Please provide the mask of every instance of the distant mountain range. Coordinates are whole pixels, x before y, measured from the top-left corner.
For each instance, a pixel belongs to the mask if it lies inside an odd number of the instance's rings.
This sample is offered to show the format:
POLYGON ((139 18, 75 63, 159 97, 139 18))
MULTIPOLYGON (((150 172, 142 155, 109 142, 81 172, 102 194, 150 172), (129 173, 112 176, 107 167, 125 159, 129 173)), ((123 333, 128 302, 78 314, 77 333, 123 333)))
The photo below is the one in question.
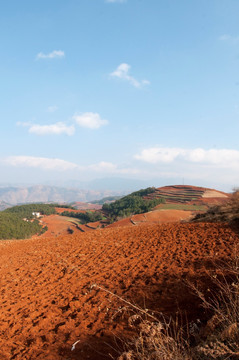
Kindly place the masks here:
POLYGON ((0 187, 0 210, 3 210, 8 207, 13 205, 26 203, 41 202, 56 202, 60 203, 83 202, 89 202, 94 200, 98 200, 109 196, 123 194, 118 191, 104 190, 82 190, 74 188, 67 188, 52 186, 38 185, 27 187, 0 187))
MULTIPOLYGON (((65 203, 88 202, 99 200, 103 198, 121 196, 126 195, 131 192, 144 188, 143 183, 135 181, 135 184, 131 181, 126 180, 121 183, 122 179, 114 179, 115 189, 110 188, 110 181, 101 179, 96 182, 98 185, 98 189, 92 189, 92 185, 87 189, 80 189, 75 182, 75 187, 65 187, 44 185, 22 186, 0 186, 0 211, 14 205, 21 204, 38 202, 42 202, 46 203, 50 202, 65 203)), ((169 199, 176 196, 176 199, 181 193, 185 196, 185 192, 186 190, 194 194, 195 201, 197 197, 195 191, 198 191, 204 193, 205 188, 192 187, 188 190, 186 186, 182 186, 162 187, 157 190, 158 195, 162 196, 169 199)), ((212 203, 218 200, 212 198, 225 197, 224 193, 211 191, 206 193, 210 195, 210 202, 212 203)))
MULTIPOLYGON (((72 180, 64 181, 60 179, 57 182, 44 184, 46 185, 59 186, 59 187, 83 189, 101 191, 109 190, 114 192, 114 193, 118 192, 126 194, 131 192, 140 189, 155 185, 160 186, 160 179, 142 180, 136 179, 132 179, 116 177, 110 177, 108 178, 100 178, 88 181, 72 180)), ((175 181, 168 180, 167 183, 171 183, 175 181)))
POLYGON ((0 211, 2 211, 12 206, 12 205, 3 201, 0 201, 0 211))

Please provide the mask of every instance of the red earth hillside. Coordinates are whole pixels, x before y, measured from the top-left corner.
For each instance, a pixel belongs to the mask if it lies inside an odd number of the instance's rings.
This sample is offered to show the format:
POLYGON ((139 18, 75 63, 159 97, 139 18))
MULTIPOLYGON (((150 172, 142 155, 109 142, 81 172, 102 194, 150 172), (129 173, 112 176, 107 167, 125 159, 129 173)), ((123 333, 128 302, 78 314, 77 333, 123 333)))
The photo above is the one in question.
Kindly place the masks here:
MULTIPOLYGON (((158 205, 157 207, 148 213, 133 215, 115 222, 109 225, 109 221, 105 220, 98 222, 85 224, 85 225, 80 224, 80 221, 74 218, 64 217, 58 215, 44 216, 41 223, 49 228, 45 235, 52 236, 66 235, 70 232, 86 232, 94 230, 101 227, 111 227, 134 226, 145 224, 157 224, 177 222, 184 220, 191 220, 197 213, 204 212, 212 205, 224 203, 228 200, 230 195, 216 190, 186 185, 176 185, 174 186, 168 186, 157 188, 155 192, 145 197, 147 199, 154 199, 162 196, 166 200, 165 204, 158 205)), ((77 210, 62 208, 56 208, 57 214, 60 214, 65 211, 76 212, 94 211, 99 209, 103 206, 96 204, 78 203, 78 208, 77 210)))
POLYGON ((153 199, 154 198, 163 197, 166 201, 166 203, 170 203, 193 204, 220 204, 228 199, 229 195, 223 192, 216 190, 207 188, 199 187, 188 185, 175 185, 171 186, 167 186, 158 188, 157 187, 155 193, 149 195, 145 198, 153 199))
POLYGON ((144 196, 144 199, 149 199, 149 200, 161 198, 165 198, 165 203, 157 206, 152 211, 142 214, 133 215, 127 218, 122 219, 107 226, 110 227, 135 226, 145 223, 150 224, 157 224, 177 222, 184 220, 190 220, 198 213, 205 212, 211 205, 218 205, 227 202, 231 195, 212 189, 187 185, 176 185, 174 186, 168 186, 156 188, 154 193, 144 196))
POLYGON ((188 319, 203 318, 204 312, 196 298, 191 294, 184 281, 191 280, 202 286, 209 286, 205 282, 206 271, 212 269, 212 261, 217 262, 230 257, 239 239, 237 234, 227 224, 187 224, 144 225, 131 227, 95 230, 90 232, 54 237, 42 237, 37 239, 0 242, 1 313, 0 318, 0 360, 64 360, 68 359, 97 360, 116 359, 120 349, 115 340, 129 335, 126 316, 130 308, 124 302, 104 291, 97 288, 96 284, 138 305, 162 312, 167 315, 173 315, 180 309, 187 312, 188 319))

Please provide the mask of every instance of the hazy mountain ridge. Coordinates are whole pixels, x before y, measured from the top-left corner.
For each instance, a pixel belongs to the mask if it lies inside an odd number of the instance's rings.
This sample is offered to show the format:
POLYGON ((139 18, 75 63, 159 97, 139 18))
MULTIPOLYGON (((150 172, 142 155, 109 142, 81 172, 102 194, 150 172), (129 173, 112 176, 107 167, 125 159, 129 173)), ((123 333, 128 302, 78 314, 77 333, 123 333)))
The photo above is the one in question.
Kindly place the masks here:
POLYGON ((12 205, 3 201, 0 201, 0 211, 2 211, 12 206, 12 205))
POLYGON ((76 202, 74 201, 88 202, 92 200, 97 200, 108 196, 120 194, 114 191, 104 190, 98 190, 100 191, 92 190, 84 190, 73 188, 66 188, 53 186, 37 185, 34 186, 26 187, 4 187, 0 188, 0 209, 2 210, 10 205, 14 205, 19 204, 35 202, 76 202))

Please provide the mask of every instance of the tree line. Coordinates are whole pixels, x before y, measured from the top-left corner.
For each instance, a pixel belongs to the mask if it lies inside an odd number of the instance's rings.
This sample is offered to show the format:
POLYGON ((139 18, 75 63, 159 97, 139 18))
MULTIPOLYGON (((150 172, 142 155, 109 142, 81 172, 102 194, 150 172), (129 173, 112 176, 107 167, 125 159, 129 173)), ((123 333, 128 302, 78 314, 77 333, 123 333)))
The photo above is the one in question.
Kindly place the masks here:
POLYGON ((79 212, 64 211, 59 215, 64 216, 76 218, 80 220, 82 224, 99 221, 103 220, 104 218, 101 212, 97 211, 91 212, 93 211, 86 211, 85 213, 79 212))
POLYGON ((127 217, 134 214, 138 214, 150 211, 156 206, 161 203, 165 202, 165 198, 158 198, 150 200, 143 198, 146 196, 155 192, 155 187, 148 187, 150 188, 143 189, 132 193, 112 203, 102 205, 102 209, 112 221, 122 218, 127 217))

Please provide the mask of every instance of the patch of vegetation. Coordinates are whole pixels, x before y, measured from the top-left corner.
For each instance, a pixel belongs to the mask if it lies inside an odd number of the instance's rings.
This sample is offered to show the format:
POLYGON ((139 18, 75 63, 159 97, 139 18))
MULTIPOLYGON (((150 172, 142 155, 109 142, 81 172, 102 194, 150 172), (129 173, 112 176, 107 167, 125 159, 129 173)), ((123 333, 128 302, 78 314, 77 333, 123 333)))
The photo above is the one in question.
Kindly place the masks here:
POLYGON ((154 187, 149 187, 145 189, 141 189, 126 196, 139 196, 141 197, 146 196, 150 194, 152 194, 156 192, 156 188, 154 187))
POLYGON ((37 212, 43 215, 49 215, 55 213, 55 205, 43 204, 30 204, 17 206, 12 207, 0 212, 0 239, 23 239, 28 238, 35 234, 42 234, 47 230, 47 226, 43 227, 39 224, 39 222, 32 213, 37 212))
POLYGON ((196 215, 193 221, 202 222, 228 222, 234 224, 239 225, 239 190, 236 190, 232 195, 230 199, 222 205, 216 206, 211 207, 206 213, 196 215))
POLYGON ((205 211, 209 208, 208 207, 204 205, 200 205, 180 204, 165 204, 159 209, 172 210, 177 210, 194 211, 205 211))
POLYGON ((73 210, 76 208, 70 204, 51 204, 54 205, 56 207, 60 208, 64 208, 73 210))
POLYGON ((39 203, 37 204, 32 204, 20 205, 9 208, 4 211, 6 213, 19 215, 22 218, 26 218, 29 220, 34 218, 34 215, 31 213, 38 212, 42 215, 49 215, 57 213, 55 209, 56 205, 54 204, 47 204, 39 203))
POLYGON ((74 212, 64 211, 59 215, 67 217, 76 218, 80 220, 82 224, 99 221, 103 220, 104 218, 101 212, 97 211, 93 212, 94 211, 88 211, 84 213, 80 212, 74 212))
POLYGON ((0 239, 24 239, 30 237, 35 234, 41 234, 43 230, 42 226, 40 226, 38 221, 34 220, 31 222, 24 221, 19 215, 14 214, 6 213, 3 211, 0 215, 0 239))
POLYGON ((108 196, 110 197, 106 197, 99 200, 91 201, 90 204, 96 204, 103 205, 105 203, 113 202, 122 198, 122 196, 108 196))
POLYGON ((157 198, 151 200, 142 198, 155 192, 155 188, 150 187, 150 188, 140 190, 124 197, 110 204, 103 204, 102 210, 107 214, 111 221, 115 221, 119 218, 127 217, 134 214, 138 214, 150 211, 157 205, 165 202, 164 198, 157 198))

